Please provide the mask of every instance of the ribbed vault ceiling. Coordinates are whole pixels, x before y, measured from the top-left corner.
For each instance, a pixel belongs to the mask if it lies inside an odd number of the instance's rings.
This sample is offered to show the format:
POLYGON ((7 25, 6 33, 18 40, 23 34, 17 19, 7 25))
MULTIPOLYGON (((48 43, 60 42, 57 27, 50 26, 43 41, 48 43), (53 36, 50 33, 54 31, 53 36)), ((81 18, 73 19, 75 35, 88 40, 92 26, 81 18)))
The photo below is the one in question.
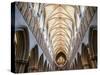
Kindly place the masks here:
MULTIPOLYGON (((53 49, 56 55, 57 55, 58 52, 65 52, 66 58, 68 54, 69 54, 71 42, 72 37, 74 29, 75 23, 75 7, 66 5, 62 5, 58 4, 60 5, 54 4, 49 4, 45 6, 45 23, 49 36, 50 39, 53 47, 53 49)), ((61 58, 57 60, 60 60, 62 58, 63 62, 65 60, 61 57, 59 57, 61 58)))

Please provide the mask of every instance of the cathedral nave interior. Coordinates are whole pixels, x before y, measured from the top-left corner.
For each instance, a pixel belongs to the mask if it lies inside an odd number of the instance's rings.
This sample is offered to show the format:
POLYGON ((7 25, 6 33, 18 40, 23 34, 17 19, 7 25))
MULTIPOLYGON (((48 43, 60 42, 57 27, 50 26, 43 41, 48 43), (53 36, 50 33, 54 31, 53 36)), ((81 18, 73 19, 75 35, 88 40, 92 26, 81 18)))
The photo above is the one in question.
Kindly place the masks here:
POLYGON ((12 26, 15 30, 12 29, 13 34, 14 38, 13 41, 13 45, 15 48, 15 64, 14 62, 15 67, 15 71, 16 73, 33 72, 37 72, 54 71, 67 70, 88 69, 97 68, 97 7, 89 6, 68 5, 64 4, 51 4, 39 3, 15 2, 14 12, 12 9, 12 17, 16 16, 15 17, 15 29, 12 24, 12 26))

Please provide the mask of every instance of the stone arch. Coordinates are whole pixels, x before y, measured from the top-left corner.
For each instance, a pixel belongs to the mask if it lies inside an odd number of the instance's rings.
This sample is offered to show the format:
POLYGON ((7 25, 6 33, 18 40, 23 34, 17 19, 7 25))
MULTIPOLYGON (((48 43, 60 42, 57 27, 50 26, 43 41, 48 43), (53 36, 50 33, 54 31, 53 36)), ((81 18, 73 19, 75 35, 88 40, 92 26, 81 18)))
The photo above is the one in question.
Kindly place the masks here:
POLYGON ((38 69, 38 63, 37 65, 38 61, 38 45, 34 45, 36 46, 33 48, 32 48, 29 58, 29 70, 28 68, 29 72, 34 72, 35 70, 35 73, 38 69))
POLYGON ((76 57, 74 61, 75 63, 74 62, 75 65, 75 69, 78 69, 78 65, 76 57))
POLYGON ((93 68, 96 68, 97 66, 97 27, 95 26, 91 26, 89 30, 89 50, 91 63, 93 68))
POLYGON ((82 69, 83 68, 81 58, 81 56, 78 51, 77 55, 78 67, 78 69, 82 69))
POLYGON ((60 51, 61 52, 57 53, 55 60, 57 62, 55 62, 58 67, 63 67, 65 64, 66 66, 67 60, 66 56, 64 52, 60 51), (64 60, 61 62, 59 62, 60 58, 60 57, 64 60))
POLYGON ((27 27, 23 26, 19 26, 21 27, 16 27, 14 34, 14 40, 15 50, 15 54, 14 52, 15 56, 15 72, 18 73, 23 73, 25 69, 25 67, 28 62, 29 46, 29 35, 27 27))
POLYGON ((88 50, 85 44, 83 42, 81 48, 82 48, 81 57, 82 64, 84 69, 86 69, 90 68, 90 66, 89 55, 88 50))
POLYGON ((46 61, 45 59, 44 66, 43 70, 46 71, 47 71, 47 60, 46 61))
POLYGON ((49 71, 49 63, 47 66, 47 71, 49 71))
POLYGON ((38 68, 40 72, 44 70, 43 69, 44 59, 44 57, 42 53, 39 59, 38 66, 38 68))
POLYGON ((75 61, 73 64, 73 69, 77 69, 75 67, 75 61))

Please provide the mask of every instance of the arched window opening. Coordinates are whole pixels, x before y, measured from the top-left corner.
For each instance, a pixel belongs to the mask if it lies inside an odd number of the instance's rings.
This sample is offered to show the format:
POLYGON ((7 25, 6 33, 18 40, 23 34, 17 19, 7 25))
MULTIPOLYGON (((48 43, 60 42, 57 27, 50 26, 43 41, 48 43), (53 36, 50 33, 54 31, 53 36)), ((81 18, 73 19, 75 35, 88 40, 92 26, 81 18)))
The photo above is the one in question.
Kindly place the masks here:
POLYGON ((65 65, 66 63, 66 59, 67 61, 66 56, 63 52, 59 52, 56 57, 56 65, 57 63, 58 67, 61 67, 65 65))
POLYGON ((29 47, 29 43, 28 32, 26 28, 18 28, 18 31, 17 28, 15 34, 14 32, 14 37, 15 51, 15 68, 16 66, 15 71, 16 73, 20 73, 24 72, 26 64, 28 63, 28 59, 29 47))

